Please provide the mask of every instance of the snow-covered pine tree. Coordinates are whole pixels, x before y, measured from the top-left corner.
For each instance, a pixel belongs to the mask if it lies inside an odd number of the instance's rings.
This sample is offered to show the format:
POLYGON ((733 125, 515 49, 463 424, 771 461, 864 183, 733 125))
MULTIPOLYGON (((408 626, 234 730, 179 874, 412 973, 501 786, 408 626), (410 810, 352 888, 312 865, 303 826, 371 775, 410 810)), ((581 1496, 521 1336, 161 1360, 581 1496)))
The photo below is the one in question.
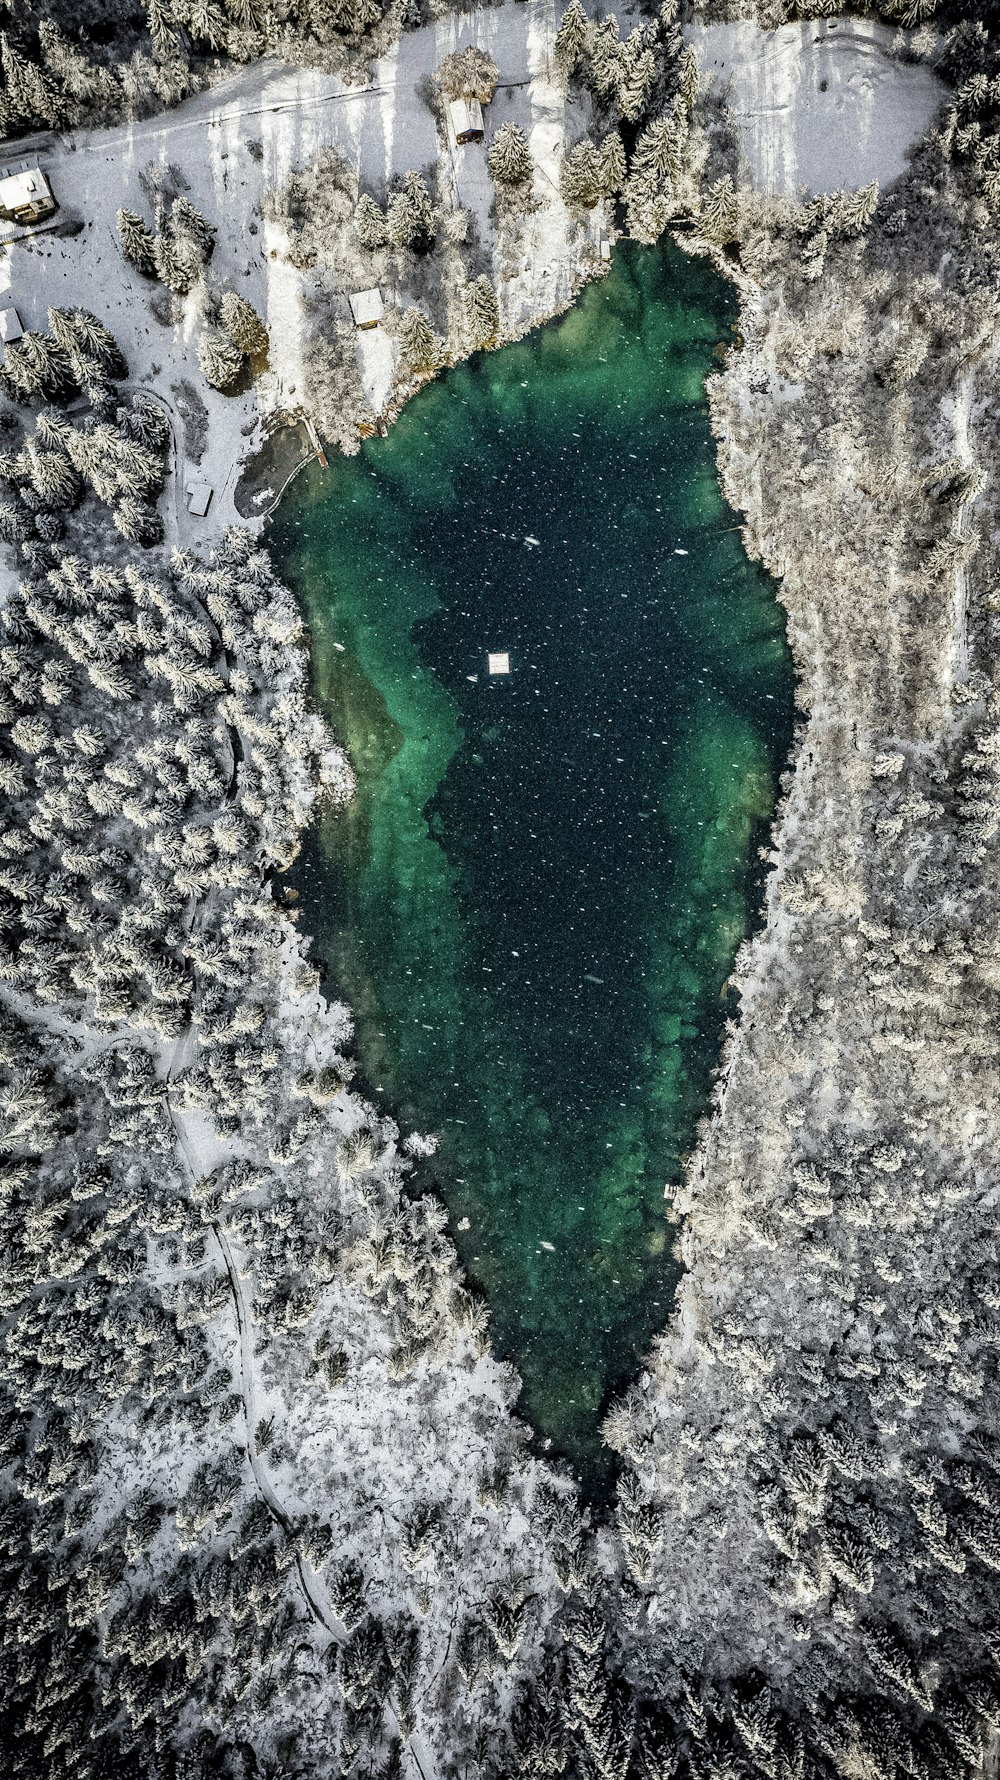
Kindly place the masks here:
POLYGON ((5 352, 2 374, 4 390, 16 401, 26 401, 37 395, 52 399, 67 395, 75 388, 68 355, 47 335, 29 329, 19 340, 8 345, 5 352))
POLYGON ((171 425, 167 415, 152 396, 140 393, 134 397, 128 411, 120 410, 118 415, 119 427, 149 450, 165 454, 171 439, 171 425))
POLYGON ((736 238, 739 215, 738 202, 732 179, 728 175, 710 185, 703 201, 701 221, 702 232, 710 239, 723 244, 736 238))
POLYGON ((612 196, 623 189, 627 174, 627 165, 624 147, 621 136, 617 130, 611 130, 603 139, 599 146, 598 153, 599 182, 604 196, 612 196))
POLYGON ((204 259, 197 243, 189 237, 176 237, 172 232, 156 235, 154 246, 154 258, 156 272, 162 283, 176 295, 183 296, 192 290, 200 278, 204 268, 204 259))
POLYGON ((419 254, 427 252, 433 244, 435 233, 433 208, 425 182, 417 172, 410 170, 404 174, 401 188, 390 197, 387 213, 387 232, 390 243, 398 248, 408 248, 419 254))
POLYGON ((8 108, 23 122, 57 126, 64 121, 64 109, 60 96, 40 65, 5 33, 0 33, 0 70, 3 76, 4 97, 8 108))
POLYGON ((198 344, 198 361, 205 379, 213 387, 222 391, 231 390, 239 377, 245 361, 244 355, 221 329, 206 330, 198 344))
POLYGON ((609 14, 593 29, 589 60, 591 81, 599 97, 607 103, 621 105, 622 84, 625 77, 627 51, 620 41, 618 21, 614 14, 609 14))
POLYGON ((362 247, 370 251, 375 251, 386 246, 389 240, 386 214, 370 194, 364 193, 359 199, 355 215, 355 219, 359 240, 362 247))
POLYGON ((211 259, 215 244, 216 232, 205 216, 187 199, 181 196, 174 199, 170 214, 170 231, 177 240, 191 241, 200 252, 203 264, 211 259))
POLYGON ((493 56, 476 46, 470 46, 464 50, 452 52, 444 58, 438 71, 438 81, 442 91, 450 98, 474 98, 487 105, 492 101, 499 78, 499 71, 493 56))
POLYGON ((557 31, 554 42, 554 56, 560 76, 568 82, 583 66, 588 49, 591 29, 580 0, 571 0, 557 31))
POLYGON ((146 0, 147 26, 159 59, 164 60, 176 53, 180 39, 173 8, 163 0, 146 0))
POLYGON ((440 345, 427 318, 419 307, 413 305, 405 311, 400 329, 400 347, 404 362, 415 371, 426 372, 435 369, 440 362, 441 354, 440 345))
POLYGON ((91 312, 81 309, 73 310, 50 308, 48 312, 49 329, 59 344, 70 356, 92 360, 106 377, 120 379, 126 375, 127 366, 113 333, 91 312))
POLYGON ((585 139, 575 145, 564 161, 560 175, 560 190, 566 205, 575 210, 586 210, 595 207, 602 194, 602 170, 599 152, 591 141, 585 139))
POLYGON ((490 142, 487 157, 489 172, 495 184, 512 190, 530 183, 532 176, 532 161, 526 138, 522 129, 514 123, 508 121, 501 126, 490 142))
POLYGON ((227 32, 227 20, 223 7, 213 0, 176 0, 172 10, 179 22, 185 25, 192 37, 215 51, 224 48, 227 32))
POLYGON ((152 276, 156 271, 155 237, 152 232, 137 214, 123 208, 118 211, 117 226, 123 256, 142 273, 152 276))
POLYGON ((267 351, 269 343, 268 330, 252 305, 245 299, 233 292, 226 292, 222 298, 220 309, 222 327, 237 350, 248 356, 260 355, 267 351))
POLYGON ((644 41, 643 33, 636 29, 621 47, 618 92, 622 116, 630 122, 638 121, 646 109, 656 77, 656 59, 652 49, 644 41))
POLYGON ((75 45, 71 44, 51 19, 42 19, 38 26, 39 52, 45 74, 59 95, 66 122, 74 126, 86 120, 111 119, 120 111, 122 88, 115 70, 100 66, 75 45))
POLYGON ((135 542, 148 546, 161 541, 163 534, 162 520, 156 511, 132 496, 124 496, 114 508, 112 516, 114 525, 121 535, 131 542, 135 542))
POLYGON ((495 290, 486 275, 479 277, 467 287, 466 310, 469 329, 475 346, 481 348, 491 345, 495 342, 499 329, 499 310, 495 290))

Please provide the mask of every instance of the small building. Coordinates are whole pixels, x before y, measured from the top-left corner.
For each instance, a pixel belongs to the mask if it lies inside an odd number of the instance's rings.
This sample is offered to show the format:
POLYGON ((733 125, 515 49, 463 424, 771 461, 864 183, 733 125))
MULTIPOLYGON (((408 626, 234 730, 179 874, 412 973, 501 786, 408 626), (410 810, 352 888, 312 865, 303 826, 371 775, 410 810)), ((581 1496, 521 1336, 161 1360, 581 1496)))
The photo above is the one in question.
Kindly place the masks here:
POLYGON ((482 107, 478 99, 451 99, 448 107, 451 126, 458 146, 483 140, 484 130, 482 107))
POLYGON ((0 219, 26 224, 43 220, 54 213, 56 204, 48 178, 39 168, 18 172, 0 178, 0 219))
POLYGON ((0 339, 5 343, 10 343, 21 338, 24 331, 17 310, 11 306, 0 309, 0 339))
POLYGON ((612 259, 611 245, 607 236, 602 233, 599 239, 599 248, 601 261, 608 264, 612 259))
POLYGON ((187 485, 188 503, 188 511, 193 515, 201 517, 206 515, 212 500, 214 491, 211 485, 203 482, 194 482, 187 485))
POLYGON ((376 327, 382 319, 384 311, 383 299, 379 288, 375 287, 364 291, 352 293, 349 297, 349 302, 352 318, 356 327, 361 330, 367 330, 376 327))
POLYGON ((489 652, 487 658, 489 675, 508 675, 510 671, 510 657, 508 652, 489 652))

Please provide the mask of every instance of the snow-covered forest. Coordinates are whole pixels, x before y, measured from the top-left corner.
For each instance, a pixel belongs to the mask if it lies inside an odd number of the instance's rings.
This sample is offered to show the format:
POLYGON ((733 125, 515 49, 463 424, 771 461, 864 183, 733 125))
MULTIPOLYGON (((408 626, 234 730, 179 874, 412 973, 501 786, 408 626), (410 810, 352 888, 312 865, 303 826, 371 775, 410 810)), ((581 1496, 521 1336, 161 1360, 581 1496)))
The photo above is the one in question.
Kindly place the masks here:
MULTIPOLYGON (((944 102, 901 178, 803 194, 756 185, 746 131, 692 52, 685 28, 814 26, 841 13, 837 0, 714 0, 619 18, 571 1, 527 78, 545 128, 498 108, 461 204, 442 185, 449 97, 506 103, 497 58, 428 36, 428 162, 376 172, 331 137, 260 175, 261 217, 282 271, 239 285, 233 221, 192 182, 123 165, 100 276, 73 234, 3 248, 28 326, 0 364, 0 1079, 4 1237, 0 1255, 1 1742, 12 1774, 176 1780, 255 1776, 620 1780, 934 1780, 994 1773, 1000 1744, 1000 1444, 996 1018, 1000 987, 996 432, 1000 407, 1000 24, 987 6, 880 0, 887 55, 932 72, 944 102), (301 412, 348 446, 369 414, 363 366, 328 319, 344 286, 384 285, 394 402, 451 359, 509 337, 539 312, 515 296, 528 230, 573 264, 562 293, 598 268, 593 220, 649 241, 670 227, 738 284, 742 328, 709 386, 721 474, 750 548, 778 579, 799 674, 800 724, 771 848, 765 925, 736 966, 742 1007, 674 1216, 687 1273, 648 1368, 605 1423, 622 1474, 612 1511, 593 1513, 516 1418, 517 1377, 490 1352, 488 1309, 463 1281, 441 1204, 418 1185, 433 1136, 399 1130, 354 1087, 349 1009, 324 999, 282 877, 320 800, 352 797, 352 765, 310 705, 307 637, 255 523, 241 530, 220 499, 200 531, 177 502, 183 467, 258 419, 285 294, 301 349, 301 412)), ((97 127, 157 113, 265 55, 350 75, 426 24, 422 7, 151 3, 22 9, 0 42, 4 131, 97 127)))

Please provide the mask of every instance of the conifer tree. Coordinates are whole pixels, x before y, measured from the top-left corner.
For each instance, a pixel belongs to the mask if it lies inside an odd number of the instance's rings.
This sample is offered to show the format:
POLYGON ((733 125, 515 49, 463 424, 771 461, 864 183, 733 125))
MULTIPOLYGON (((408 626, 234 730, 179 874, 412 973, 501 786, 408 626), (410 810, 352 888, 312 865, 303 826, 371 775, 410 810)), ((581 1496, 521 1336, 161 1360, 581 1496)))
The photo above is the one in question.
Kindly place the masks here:
POLYGON ((471 46, 464 50, 453 52, 444 58, 438 73, 438 80, 442 90, 449 97, 475 99, 485 105, 492 101, 499 78, 499 71, 493 56, 476 46, 471 46))
POLYGON ((26 123, 34 122, 54 126, 64 121, 64 108, 54 86, 47 78, 41 66, 37 63, 4 33, 0 33, 0 66, 2 70, 6 103, 17 118, 26 123))
POLYGON ((617 17, 613 14, 609 14, 592 30, 589 59, 591 80, 598 95, 607 102, 621 104, 621 92, 626 66, 626 51, 619 39, 619 29, 617 17))
POLYGON ((565 202, 571 209, 586 210, 595 207, 602 194, 602 167, 599 152, 591 141, 586 139, 576 144, 564 161, 560 176, 560 190, 565 202))
POLYGON ((155 237, 152 232, 137 214, 125 209, 120 209, 117 218, 117 227, 123 255, 142 273, 153 275, 156 270, 155 237))
POLYGON ((702 211, 702 230, 709 239, 724 244, 736 238, 739 212, 737 198, 731 178, 727 176, 711 184, 706 194, 702 211))
POLYGON ((496 185, 512 189, 529 184, 532 177, 532 160, 524 132, 513 122, 505 122, 492 138, 487 155, 487 162, 490 174, 496 185))
POLYGON ((237 350, 248 356, 260 355, 267 351, 269 343, 268 330, 252 305, 245 299, 233 292, 226 292, 221 301, 221 320, 224 330, 237 350))
POLYGON ((641 31, 634 31, 621 49, 619 64, 618 96, 622 114, 628 121, 636 122, 646 109, 656 76, 656 61, 652 49, 644 45, 641 31))
POLYGON ((358 236, 362 247, 370 251, 375 251, 386 246, 389 240, 386 214, 370 194, 365 193, 360 198, 355 215, 358 236))
POLYGON ((203 334, 198 347, 199 364, 207 382, 213 387, 223 391, 231 390, 240 375, 245 361, 243 354, 221 330, 210 330, 203 334))
POLYGON ((400 343, 403 360, 415 371, 424 372, 434 370, 440 361, 440 346, 428 320, 419 306, 412 306, 405 311, 400 330, 400 343))
POLYGON ((223 10, 216 0, 185 0, 183 19, 193 37, 205 43, 213 50, 221 49, 225 44, 227 32, 227 20, 223 10))
POLYGON ((176 197, 171 205, 170 222, 170 231, 178 241, 190 241, 200 252, 203 264, 211 259, 215 244, 216 231, 203 214, 184 197, 176 197))
POLYGON ((389 242, 396 247, 409 248, 417 253, 426 253, 432 245, 435 232, 433 210, 425 182, 418 173, 409 170, 403 177, 401 189, 390 197, 387 214, 387 231, 389 242))
POLYGON ((475 346, 481 348, 494 344, 499 330, 499 310, 496 295, 490 280, 482 275, 469 285, 466 299, 468 324, 475 346))
POLYGON ((179 35, 172 8, 162 0, 146 0, 147 24, 157 55, 164 60, 176 52, 179 41, 179 35))
POLYGON ((623 189, 627 174, 627 165, 624 147, 621 136, 618 131, 612 130, 603 139, 598 150, 598 167, 600 184, 603 195, 612 196, 623 189))
POLYGON ((590 28, 580 0, 570 0, 554 39, 554 56, 560 76, 567 82, 582 68, 587 51, 590 34, 590 28))
POLYGON ((89 118, 113 118, 120 106, 122 87, 115 70, 101 67, 76 46, 70 43, 51 19, 41 19, 38 30, 40 56, 46 75, 59 95, 66 123, 77 124, 89 118))

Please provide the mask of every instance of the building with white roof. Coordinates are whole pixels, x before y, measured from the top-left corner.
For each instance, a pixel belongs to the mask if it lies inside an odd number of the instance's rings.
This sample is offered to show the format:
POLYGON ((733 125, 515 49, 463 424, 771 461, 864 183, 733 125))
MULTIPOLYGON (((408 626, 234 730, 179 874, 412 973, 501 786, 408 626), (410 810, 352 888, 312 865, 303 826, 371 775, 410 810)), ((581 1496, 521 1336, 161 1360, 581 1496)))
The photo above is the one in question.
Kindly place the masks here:
POLYGON ((350 311, 355 325, 358 329, 368 329, 376 327, 382 319, 384 308, 382 296, 379 288, 376 287, 362 291, 353 293, 349 296, 350 311))
POLYGON ((451 126, 457 145, 483 140, 484 133, 483 112, 479 100, 461 98, 450 100, 448 109, 451 126))
POLYGON ((55 212, 56 204, 47 176, 39 168, 11 173, 0 179, 0 218, 21 223, 28 223, 42 220, 55 212))

